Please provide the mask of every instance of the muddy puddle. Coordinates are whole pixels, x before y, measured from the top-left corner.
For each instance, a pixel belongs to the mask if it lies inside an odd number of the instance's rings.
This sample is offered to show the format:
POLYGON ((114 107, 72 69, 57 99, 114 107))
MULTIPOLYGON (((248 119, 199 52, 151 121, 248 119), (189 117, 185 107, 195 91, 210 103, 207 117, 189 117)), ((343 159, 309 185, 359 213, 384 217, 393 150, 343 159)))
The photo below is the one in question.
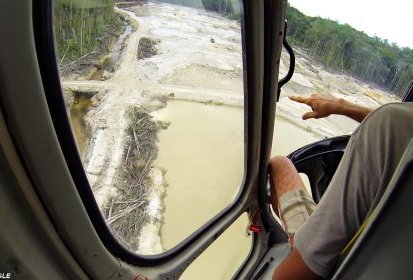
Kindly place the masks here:
MULTIPOLYGON (((172 122, 167 130, 162 131, 159 136, 159 154, 155 164, 167 170, 165 179, 169 185, 167 191, 165 202, 164 224, 162 230, 163 246, 168 250, 180 242, 230 203, 231 203, 237 194, 243 177, 244 167, 244 109, 237 107, 207 105, 199 103, 186 101, 171 101, 166 108, 152 114, 159 120, 172 122), (187 213, 196 213, 188 216, 187 213)), ((271 154, 281 154, 286 155, 304 145, 320 140, 311 133, 297 127, 288 121, 277 119, 275 127, 274 145, 271 154)))
POLYGON ((158 119, 171 122, 170 126, 159 134, 159 154, 155 164, 166 169, 165 179, 169 185, 164 203, 165 204, 164 223, 162 230, 162 241, 165 249, 170 249, 176 245, 205 223, 226 206, 235 198, 243 178, 244 158, 243 150, 244 144, 243 109, 235 107, 207 105, 199 103, 186 101, 171 101, 166 108, 152 114, 158 119))
POLYGON ((93 94, 74 94, 73 104, 70 107, 70 121, 72 126, 72 130, 75 135, 76 142, 82 159, 83 160, 86 149, 88 142, 91 137, 91 132, 84 118, 87 112, 91 109, 92 105, 92 100, 93 94))
MULTIPOLYGON (((162 244, 165 249, 169 249, 178 244, 233 201, 237 194, 242 181, 244 169, 244 109, 240 107, 206 105, 201 103, 186 101, 170 101, 165 109, 152 113, 159 120, 172 122, 168 129, 161 131, 159 137, 159 154, 155 164, 167 170, 164 178, 168 185, 164 202, 165 209, 161 231, 162 244)), ((215 275, 220 278, 225 274, 229 279, 244 260, 248 254, 251 246, 252 239, 244 234, 249 218, 243 214, 213 246, 206 250, 183 275, 182 279, 205 279, 200 275, 215 275), (215 268, 213 272, 208 271, 212 264, 215 268), (216 260, 220 264, 213 265, 216 260)), ((276 118, 274 144, 271 155, 281 154, 286 155, 306 144, 319 140, 316 136, 281 118, 276 118)))

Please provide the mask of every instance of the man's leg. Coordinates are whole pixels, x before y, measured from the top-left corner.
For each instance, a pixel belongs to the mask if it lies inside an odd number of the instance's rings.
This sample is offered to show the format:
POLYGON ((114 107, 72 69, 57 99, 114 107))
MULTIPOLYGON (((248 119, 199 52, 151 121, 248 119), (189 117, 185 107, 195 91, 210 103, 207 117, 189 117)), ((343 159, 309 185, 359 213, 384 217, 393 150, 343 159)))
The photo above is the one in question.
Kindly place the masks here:
MULTIPOLYGON (((294 234, 298 228, 302 225, 312 212, 316 206, 307 192, 306 192, 304 184, 291 160, 283 156, 276 156, 271 159, 269 165, 269 171, 271 187, 272 203, 274 211, 278 212, 278 205, 281 211, 280 215, 290 236, 294 234)), ((320 279, 317 275, 308 268, 297 250, 293 248, 291 253, 276 269, 273 274, 273 279, 320 279)))
POLYGON ((312 213, 316 206, 310 195, 308 194, 302 181, 293 163, 287 157, 281 156, 276 156, 271 159, 269 165, 269 170, 271 187, 272 205, 274 210, 284 222, 287 232, 291 235, 295 233, 298 229, 312 213), (278 214, 278 209, 282 212, 278 214))

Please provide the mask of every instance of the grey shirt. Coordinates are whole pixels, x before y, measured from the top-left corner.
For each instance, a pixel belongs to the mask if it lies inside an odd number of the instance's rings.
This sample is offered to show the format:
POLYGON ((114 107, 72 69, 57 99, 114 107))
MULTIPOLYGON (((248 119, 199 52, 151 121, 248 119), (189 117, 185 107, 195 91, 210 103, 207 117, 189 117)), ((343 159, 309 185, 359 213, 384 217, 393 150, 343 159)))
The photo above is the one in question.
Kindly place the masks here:
POLYGON ((294 239, 294 244, 307 266, 317 274, 324 277, 328 275, 333 268, 340 253, 358 230, 370 209, 376 206, 389 182, 402 156, 405 149, 413 136, 413 103, 393 103, 382 106, 369 115, 356 130, 353 134, 336 172, 327 190, 313 214, 297 232, 294 239))

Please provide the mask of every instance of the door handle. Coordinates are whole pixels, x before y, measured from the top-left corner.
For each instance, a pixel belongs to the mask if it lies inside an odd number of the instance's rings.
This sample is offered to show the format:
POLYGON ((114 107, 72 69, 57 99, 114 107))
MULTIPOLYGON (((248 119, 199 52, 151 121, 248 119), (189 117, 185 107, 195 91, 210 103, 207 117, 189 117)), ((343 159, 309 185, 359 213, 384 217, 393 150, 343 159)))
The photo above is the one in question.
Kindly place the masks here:
POLYGON ((289 55, 290 59, 289 69, 287 73, 278 83, 277 99, 275 100, 278 102, 280 95, 281 91, 281 87, 285 84, 292 78, 295 68, 295 55, 293 50, 289 44, 286 38, 287 30, 287 21, 286 19, 285 24, 283 42, 284 49, 285 48, 286 49, 289 55))

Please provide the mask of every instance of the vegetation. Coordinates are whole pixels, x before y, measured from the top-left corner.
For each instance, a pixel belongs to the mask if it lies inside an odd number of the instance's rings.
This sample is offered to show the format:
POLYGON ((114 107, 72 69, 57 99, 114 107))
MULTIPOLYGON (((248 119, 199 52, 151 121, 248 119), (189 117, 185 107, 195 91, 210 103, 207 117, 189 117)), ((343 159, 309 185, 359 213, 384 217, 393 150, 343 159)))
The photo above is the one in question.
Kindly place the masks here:
MULTIPOLYGON (((129 124, 126 130, 127 135, 125 139, 124 152, 124 162, 118 172, 116 186, 118 193, 117 197, 112 197, 110 204, 106 206, 105 213, 106 221, 117 239, 126 248, 135 251, 139 250, 139 235, 142 228, 147 222, 152 221, 152 223, 161 222, 158 218, 151 216, 148 208, 149 200, 148 196, 151 189, 155 187, 151 174, 153 167, 153 163, 158 155, 158 134, 161 129, 166 129, 170 124, 169 122, 157 121, 150 115, 151 109, 144 107, 130 107, 127 111, 127 117, 129 124)), ((167 97, 154 97, 162 103, 161 107, 166 106, 167 97)))
POLYGON ((127 112, 127 117, 130 121, 126 131, 127 135, 124 151, 125 156, 123 165, 119 170, 117 184, 118 196, 112 198, 110 205, 107 205, 105 215, 107 224, 110 225, 112 231, 119 242, 128 249, 136 252, 139 248, 139 234, 142 227, 151 218, 147 212, 148 200, 148 188, 153 185, 152 180, 149 174, 152 167, 153 160, 157 157, 158 149, 156 144, 160 127, 153 119, 150 115, 140 108, 136 107, 130 107, 127 112))
POLYGON ((202 0, 205 9, 208 10, 215 11, 221 14, 232 16, 235 16, 235 11, 234 6, 237 2, 238 1, 222 0, 202 0))
POLYGON ((119 17, 115 13, 113 0, 58 0, 55 2, 54 15, 54 25, 57 50, 60 64, 71 62, 88 54, 95 53, 104 50, 108 50, 113 39, 117 34, 123 25, 119 17))
POLYGON ((139 41, 137 56, 138 59, 142 59, 151 57, 158 54, 158 50, 154 47, 161 42, 160 41, 159 39, 155 39, 144 37, 142 37, 139 41))
POLYGON ((163 2, 168 3, 185 6, 195 8, 204 9, 209 11, 213 11, 228 17, 232 19, 240 20, 240 5, 238 0, 159 0, 159 2, 163 2))
POLYGON ((395 93, 400 96, 404 94, 413 78, 413 50, 407 47, 401 48, 394 43, 390 44, 389 42, 378 37, 371 37, 364 33, 355 29, 347 24, 340 24, 335 21, 318 17, 310 17, 305 15, 293 7, 288 6, 287 10, 288 30, 288 38, 292 45, 306 49, 309 54, 323 63, 327 67, 347 73, 367 82, 371 82, 379 86, 395 93))

